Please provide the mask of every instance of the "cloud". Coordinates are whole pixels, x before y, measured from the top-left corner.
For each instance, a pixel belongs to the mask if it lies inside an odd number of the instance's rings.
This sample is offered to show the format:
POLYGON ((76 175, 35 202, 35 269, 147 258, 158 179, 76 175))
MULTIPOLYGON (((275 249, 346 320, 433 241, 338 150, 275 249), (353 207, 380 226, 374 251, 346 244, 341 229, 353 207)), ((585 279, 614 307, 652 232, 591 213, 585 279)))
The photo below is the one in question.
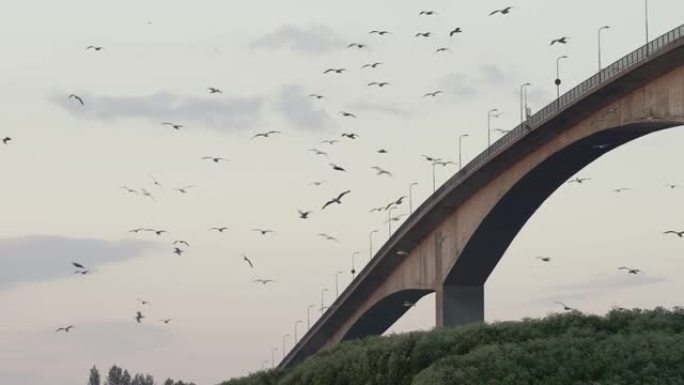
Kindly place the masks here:
POLYGON ((80 94, 86 103, 83 107, 76 102, 63 96, 52 97, 51 100, 75 115, 101 120, 113 120, 125 118, 144 118, 159 122, 167 121, 187 125, 200 124, 221 131, 232 131, 240 129, 249 129, 260 123, 263 111, 264 99, 260 97, 242 98, 219 96, 213 97, 206 97, 182 96, 167 92, 159 92, 154 94, 142 96, 99 96, 87 94, 80 94))
POLYGON ((369 112, 374 113, 385 114, 394 116, 404 118, 408 117, 412 115, 411 111, 405 108, 400 107, 396 105, 375 103, 371 102, 361 101, 352 105, 351 109, 355 111, 369 112))
POLYGON ((316 106, 314 101, 308 95, 301 86, 293 85, 288 85, 283 87, 277 99, 276 106, 277 111, 282 114, 286 121, 297 128, 302 128, 310 130, 321 130, 326 128, 330 123, 328 114, 321 108, 316 106))
POLYGON ((440 81, 445 92, 449 95, 458 98, 468 98, 474 96, 476 93, 476 86, 472 79, 462 74, 449 74, 440 81))
POLYGON ((462 74, 449 74, 445 76, 439 81, 440 87, 444 90, 446 94, 459 99, 471 98, 491 87, 498 89, 506 83, 506 78, 502 70, 493 65, 484 65, 479 68, 479 73, 473 76, 462 74))
POLYGON ((481 76, 482 74, 481 82, 486 83, 493 85, 499 85, 505 81, 505 77, 503 72, 498 67, 491 65, 484 65, 480 68, 481 76))
POLYGON ((0 239, 0 290, 12 287, 22 283, 35 282, 54 279, 71 275, 74 270, 71 265, 72 261, 80 262, 92 271, 105 264, 133 258, 141 256, 147 250, 155 247, 155 243, 148 241, 129 240, 115 241, 109 241, 97 239, 79 239, 54 236, 28 236, 24 237, 0 239))
POLYGON ((265 36, 253 41, 250 45, 251 48, 262 49, 288 49, 292 51, 310 54, 324 54, 335 50, 344 45, 344 40, 337 35, 332 29, 324 25, 318 24, 310 26, 306 29, 286 24, 265 36))
POLYGON ((553 294, 533 302, 543 303, 547 304, 559 300, 563 301, 578 300, 594 297, 621 289, 658 284, 666 281, 665 277, 642 275, 630 275, 620 272, 619 273, 607 274, 605 273, 596 275, 590 279, 576 283, 556 286, 547 288, 546 292, 555 291, 553 294))

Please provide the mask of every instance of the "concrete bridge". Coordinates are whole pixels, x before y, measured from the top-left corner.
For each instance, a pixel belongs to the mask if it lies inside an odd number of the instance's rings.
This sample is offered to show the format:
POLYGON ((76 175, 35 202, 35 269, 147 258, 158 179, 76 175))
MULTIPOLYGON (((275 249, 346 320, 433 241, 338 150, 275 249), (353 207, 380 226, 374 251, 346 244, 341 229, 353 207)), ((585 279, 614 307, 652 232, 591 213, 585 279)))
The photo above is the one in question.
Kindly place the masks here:
POLYGON ((409 309, 404 302, 415 302, 429 293, 436 292, 436 325, 453 326, 484 321, 484 284, 506 250, 526 222, 548 197, 570 177, 599 157, 623 144, 658 130, 684 125, 684 24, 617 61, 560 97, 496 142, 457 173, 416 210, 377 253, 372 260, 282 361, 279 367, 288 367, 319 351, 343 341, 383 333, 409 309))

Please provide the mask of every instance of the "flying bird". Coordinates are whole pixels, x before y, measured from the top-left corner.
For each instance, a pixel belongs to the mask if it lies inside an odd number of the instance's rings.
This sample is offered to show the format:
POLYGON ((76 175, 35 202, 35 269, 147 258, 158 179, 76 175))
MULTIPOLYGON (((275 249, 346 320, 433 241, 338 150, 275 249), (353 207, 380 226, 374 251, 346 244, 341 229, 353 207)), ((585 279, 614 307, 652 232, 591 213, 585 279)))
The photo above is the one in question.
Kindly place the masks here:
POLYGON ((221 161, 229 161, 226 159, 221 157, 205 156, 200 159, 205 160, 210 160, 216 163, 218 163, 221 161))
POLYGON ((310 214, 311 214, 311 211, 306 211, 298 210, 299 218, 302 219, 308 219, 310 214))
POLYGON ((208 87, 209 93, 212 94, 218 93, 222 93, 223 92, 219 89, 214 87, 208 87))
POLYGON ((139 311, 137 311, 136 316, 133 318, 138 322, 136 323, 141 323, 142 319, 146 317, 139 311))
POLYGON ((151 229, 145 228, 137 228, 135 229, 129 230, 129 232, 136 233, 136 234, 143 231, 152 231, 151 229))
POLYGON ((536 257, 536 259, 540 259, 543 262, 550 262, 551 260, 551 258, 549 257, 536 257))
POLYGON ((440 47, 442 48, 438 48, 435 52, 437 53, 450 51, 450 48, 446 47, 440 47))
POLYGON ((148 174, 148 175, 153 182, 154 185, 160 188, 162 188, 162 186, 160 182, 151 174, 148 174))
POLYGON ((190 247, 189 243, 187 241, 181 240, 177 240, 173 242, 173 245, 177 245, 179 244, 187 246, 185 247, 190 247))
POLYGON ((308 150, 315 153, 315 155, 329 156, 327 155, 329 154, 325 152, 315 148, 312 148, 308 150))
POLYGON ((137 298, 137 299, 143 306, 150 305, 150 302, 147 301, 141 298, 137 298))
POLYGON ((180 130, 178 129, 185 127, 181 124, 177 124, 170 122, 163 122, 162 125, 168 125, 175 129, 176 130, 180 130))
POLYGON ((71 94, 70 96, 69 94, 69 99, 74 99, 78 101, 81 105, 84 105, 82 98, 77 95, 73 94, 71 94))
POLYGON ((456 27, 454 30, 450 31, 449 36, 452 37, 453 37, 453 35, 460 33, 462 33, 462 29, 460 27, 456 27))
POLYGON ((423 157, 428 161, 433 163, 439 161, 441 161, 441 158, 438 158, 426 155, 422 154, 424 155, 420 155, 423 157))
POLYGON ((315 181, 311 183, 308 185, 320 186, 324 184, 325 183, 327 182, 324 181, 315 181))
POLYGON ((622 267, 621 267, 617 270, 626 270, 628 274, 631 274, 636 275, 642 273, 644 273, 640 270, 624 266, 622 267))
POLYGON ((628 191, 631 189, 629 188, 624 187, 622 188, 618 188, 611 190, 612 192, 619 193, 626 191, 628 191))
POLYGON ((435 165, 439 165, 443 167, 447 166, 448 165, 455 165, 456 163, 452 161, 443 161, 439 160, 434 162, 435 165))
POLYGON ((376 170, 378 176, 382 175, 386 175, 392 177, 393 175, 392 173, 378 166, 373 166, 372 169, 376 170))
POLYGON ((334 163, 329 163, 329 164, 333 169, 337 171, 346 172, 346 171, 343 167, 333 164, 334 163))
POLYGON ((679 187, 679 185, 677 184, 666 184, 668 185, 664 185, 670 189, 674 189, 679 187))
POLYGON ((378 152, 377 153, 383 154, 387 154, 389 152, 385 149, 380 149, 376 151, 378 152))
POLYGON ((489 16, 491 16, 495 14, 500 13, 503 15, 509 14, 512 8, 513 8, 512 6, 508 6, 508 7, 501 9, 495 10, 490 13, 489 16))
POLYGON ((568 311, 578 311, 577 309, 570 307, 565 304, 561 302, 556 301, 556 303, 562 306, 563 306, 563 310, 568 311))
POLYGON ((272 282, 276 282, 274 280, 268 279, 256 279, 252 281, 255 283, 262 283, 260 284, 265 285, 272 282))
POLYGON ((141 188, 141 192, 144 197, 148 197, 154 201, 156 201, 156 200, 152 194, 147 190, 145 188, 141 188))
POLYGON ((559 37, 561 38, 553 39, 550 44, 551 46, 557 43, 560 44, 567 44, 567 40, 571 38, 568 37, 559 37))
POLYGON ((508 130, 497 128, 492 131, 494 131, 501 132, 499 133, 505 134, 510 132, 512 130, 508 130))
POLYGON ((572 179, 566 183, 575 183, 582 184, 586 181, 591 180, 591 178, 578 178, 580 177, 572 179))
POLYGON ((380 62, 374 62, 376 63, 371 63, 363 65, 361 68, 376 68, 378 66, 384 64, 380 62))
POLYGON ((428 38, 433 33, 429 32, 419 32, 415 34, 415 37, 421 37, 428 38))
POLYGON ((138 194, 138 191, 127 186, 121 186, 120 188, 125 190, 125 191, 129 193, 138 194))
POLYGON ((343 68, 329 68, 322 73, 325 74, 333 72, 337 74, 341 74, 347 70, 343 68))
POLYGON ((325 233, 320 233, 316 235, 322 237, 327 241, 333 241, 339 243, 339 241, 336 237, 329 235, 325 233))
POLYGON ((241 254, 242 257, 244 261, 248 263, 250 267, 250 268, 254 268, 253 262, 244 254, 241 254))
POLYGON ((435 92, 431 92, 424 94, 423 98, 424 97, 429 97, 427 96, 435 97, 440 94, 444 92, 442 91, 433 91, 435 92))
POLYGON ((323 205, 322 209, 324 209, 330 205, 333 204, 340 204, 342 203, 341 200, 343 197, 351 192, 351 190, 348 190, 341 193, 335 198, 333 198, 327 202, 323 205))
POLYGON ((347 117, 357 118, 357 116, 352 113, 350 113, 345 111, 341 111, 339 112, 342 116, 347 117))
POLYGON ((149 231, 153 232, 158 236, 160 236, 165 233, 169 233, 168 232, 167 230, 161 230, 149 229, 149 231))
POLYGON ((259 133, 253 136, 251 139, 256 139, 254 138, 261 137, 268 138, 270 135, 279 134, 282 132, 280 131, 274 130, 270 130, 270 131, 262 133, 259 133))
POLYGON ((158 321, 168 325, 172 320, 173 319, 161 319, 158 321))
POLYGON ((679 238, 683 238, 684 236, 684 231, 677 231, 669 230, 671 231, 666 231, 662 234, 673 234, 678 236, 679 238))
POLYGON ((331 145, 335 145, 334 144, 339 142, 339 140, 324 140, 320 142, 323 143, 331 145))
POLYGON ((105 47, 99 46, 89 45, 91 46, 86 47, 86 50, 89 50, 100 51, 105 47))
POLYGON ((390 84, 389 82, 372 82, 368 83, 368 86, 376 86, 380 88, 382 88, 390 84))
POLYGON ((5 137, 3 139, 2 137, 2 142, 4 145, 8 145, 6 144, 12 140, 12 138, 10 137, 5 137))
POLYGON ((418 14, 421 15, 428 15, 426 16, 436 15, 436 12, 434 11, 428 10, 430 11, 422 11, 418 14))
POLYGON ((352 43, 348 45, 347 48, 351 48, 355 47, 360 49, 366 47, 366 45, 364 44, 354 43, 352 43))
POLYGON ((390 31, 382 30, 372 30, 374 31, 370 31, 369 34, 377 34, 381 36, 391 33, 390 31))
POLYGON ((74 325, 70 325, 66 327, 61 327, 57 329, 56 328, 56 332, 58 332, 62 331, 68 333, 69 333, 71 329, 75 327, 74 325))
POLYGON ((323 95, 315 94, 310 94, 309 97, 312 97, 320 100, 321 99, 325 98, 324 97, 323 95))
POLYGON ((73 266, 79 269, 81 269, 85 270, 85 269, 84 265, 81 264, 77 262, 71 262, 73 266))
POLYGON ((185 250, 180 249, 179 247, 175 247, 173 251, 173 252, 179 256, 181 256, 184 251, 185 250))
POLYGON ((174 191, 178 191, 183 194, 187 194, 187 193, 189 189, 194 187, 193 185, 189 185, 187 186, 186 186, 174 189, 174 191))
POLYGON ((254 231, 262 233, 260 234, 262 235, 266 235, 270 233, 274 233, 275 231, 268 229, 264 229, 255 228, 250 230, 250 231, 254 231))
POLYGON ((208 230, 212 231, 210 230, 215 230, 219 232, 219 233, 223 233, 224 231, 230 229, 227 227, 213 227, 208 230))
POLYGON ((342 133, 341 135, 342 137, 346 137, 353 140, 358 138, 359 137, 358 134, 352 133, 342 133))

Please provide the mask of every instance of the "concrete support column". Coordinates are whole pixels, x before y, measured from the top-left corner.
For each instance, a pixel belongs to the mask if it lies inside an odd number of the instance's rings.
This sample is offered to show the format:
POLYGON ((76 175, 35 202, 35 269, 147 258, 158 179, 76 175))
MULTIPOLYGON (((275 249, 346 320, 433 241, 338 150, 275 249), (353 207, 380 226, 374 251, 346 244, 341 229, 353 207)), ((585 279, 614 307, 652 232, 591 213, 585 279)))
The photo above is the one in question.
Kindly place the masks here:
POLYGON ((464 286, 446 285, 436 290, 436 323, 437 327, 452 327, 475 323, 480 323, 484 322, 484 286, 464 286))

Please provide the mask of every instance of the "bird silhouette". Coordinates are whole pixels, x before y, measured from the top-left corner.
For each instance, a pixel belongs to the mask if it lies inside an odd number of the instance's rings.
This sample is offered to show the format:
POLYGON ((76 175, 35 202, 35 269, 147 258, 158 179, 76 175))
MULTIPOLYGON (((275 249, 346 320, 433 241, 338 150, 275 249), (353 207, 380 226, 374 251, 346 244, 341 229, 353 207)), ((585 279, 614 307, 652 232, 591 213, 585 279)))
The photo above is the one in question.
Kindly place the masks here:
POLYGON ((356 43, 352 43, 348 45, 347 48, 351 48, 355 47, 360 49, 365 47, 368 45, 364 44, 356 43))
POLYGON ((631 189, 629 188, 624 187, 622 188, 618 188, 611 190, 611 192, 620 193, 625 191, 629 191, 631 189))
POLYGON ((139 311, 138 310, 134 318, 135 319, 137 323, 141 323, 142 319, 146 317, 139 311))
POLYGON ((333 72, 337 74, 341 74, 347 70, 343 68, 329 68, 322 73, 325 74, 333 72))
POLYGON ((75 262, 71 262, 73 266, 79 269, 85 269, 84 265, 80 264, 82 263, 75 262))
POLYGON ((311 183, 308 185, 319 186, 320 186, 326 183, 325 181, 315 181, 311 183))
POLYGON ((508 6, 508 7, 502 9, 498 9, 491 12, 489 15, 490 16, 494 15, 498 13, 505 15, 509 13, 513 7, 512 6, 508 6))
POLYGON ((436 12, 434 11, 429 10, 427 11, 422 11, 418 14, 421 15, 428 15, 426 16, 436 15, 436 12))
POLYGON ((429 97, 427 96, 434 97, 435 97, 440 94, 444 92, 439 90, 437 91, 431 92, 424 94, 423 98, 424 97, 429 97))
POLYGON ((381 149, 377 150, 377 153, 383 154, 387 154, 388 152, 388 150, 384 149, 381 149))
POLYGON ((628 274, 631 274, 636 275, 642 273, 642 271, 638 269, 637 269, 624 266, 623 267, 619 267, 618 270, 626 270, 628 274))
POLYGON ((213 230, 220 232, 218 233, 223 233, 225 230, 229 230, 229 228, 227 227, 213 227, 209 229, 210 231, 213 230))
POLYGON ((329 163, 329 164, 333 169, 337 171, 346 172, 346 170, 344 168, 333 163, 329 163))
POLYGON ((328 153, 325 152, 315 148, 312 148, 308 150, 312 152, 313 152, 317 155, 328 156, 328 153))
POLYGON ((320 142, 323 143, 331 145, 335 145, 333 144, 340 142, 339 140, 324 140, 320 142))
POLYGON ((129 230, 129 232, 136 233, 136 234, 143 231, 151 231, 151 229, 145 228, 137 228, 135 229, 129 230))
POLYGON ((570 307, 565 304, 561 302, 556 301, 556 304, 563 306, 563 310, 568 311, 578 311, 577 309, 570 307))
POLYGON ((154 185, 160 188, 163 188, 161 184, 152 174, 148 174, 148 175, 152 181, 154 185))
POLYGON ((267 279, 256 279, 252 281, 255 283, 262 283, 260 284, 265 285, 269 283, 275 282, 275 280, 267 279))
POLYGON ((161 319, 158 321, 168 325, 172 320, 173 319, 161 319))
POLYGON ((450 48, 446 47, 442 47, 435 50, 437 51, 434 52, 438 53, 450 51, 450 48))
POLYGON ((183 194, 187 194, 187 193, 189 189, 195 187, 192 185, 187 185, 187 186, 176 188, 175 187, 174 191, 178 191, 183 194))
POLYGON ((86 50, 89 50, 100 51, 105 47, 99 46, 89 45, 91 46, 86 47, 86 50))
POLYGON ((324 209, 332 204, 342 204, 341 200, 343 197, 351 192, 351 190, 347 190, 339 194, 337 197, 333 198, 327 202, 323 205, 322 209, 324 209))
POLYGON ((388 34, 392 33, 390 31, 382 30, 373 30, 368 33, 370 34, 377 34, 381 36, 386 35, 384 34, 388 34))
POLYGON ((223 92, 219 89, 214 87, 208 87, 209 93, 212 94, 218 93, 222 93, 223 92))
POLYGON ((392 177, 393 175, 392 173, 378 166, 373 166, 372 169, 376 170, 376 175, 380 176, 381 175, 386 175, 392 177))
POLYGON ((180 249, 179 247, 175 247, 173 251, 173 252, 179 256, 181 256, 184 251, 185 250, 180 249))
POLYGON ((450 31, 449 36, 452 37, 454 37, 452 36, 459 33, 463 33, 462 28, 458 27, 457 26, 454 30, 450 31))
POLYGON ((577 177, 577 178, 572 179, 566 183, 575 183, 582 184, 586 181, 591 180, 591 178, 581 178, 577 177))
POLYGON ((666 184, 665 186, 669 188, 670 189, 674 189, 679 187, 679 185, 677 184, 666 184))
POLYGON ((551 260, 551 258, 549 257, 536 257, 536 259, 540 259, 543 262, 550 262, 551 260))
POLYGON ((452 161, 444 161, 438 160, 434 162, 435 165, 439 165, 443 167, 447 166, 448 165, 456 165, 456 163, 452 161))
POLYGON ((424 155, 424 154, 420 156, 424 157, 427 161, 432 162, 441 161, 441 158, 437 158, 432 156, 424 155))
POLYGON ((325 233, 320 233, 316 235, 319 236, 323 238, 327 241, 333 241, 339 243, 339 240, 335 237, 325 233))
POLYGON ((567 37, 559 37, 561 38, 554 39, 551 41, 550 46, 551 46, 558 43, 559 44, 567 44, 567 40, 571 38, 567 37))
POLYGON ((253 262, 244 254, 241 254, 242 257, 245 262, 247 262, 250 267, 250 268, 254 268, 253 262))
POLYGON ((684 231, 680 231, 668 230, 670 231, 666 231, 662 234, 672 234, 676 235, 680 238, 683 238, 684 236, 684 231))
POLYGON ((377 66, 384 64, 380 62, 375 62, 373 63, 366 64, 361 67, 362 69, 365 68, 377 68, 377 66))
POLYGON ((321 99, 325 98, 324 97, 323 95, 315 94, 310 94, 309 97, 312 97, 320 100, 321 99))
POLYGON ((60 327, 54 332, 58 332, 62 331, 67 333, 71 332, 69 331, 75 327, 74 325, 70 325, 65 327, 60 327))
POLYGON ((81 105, 84 105, 84 102, 82 98, 75 94, 70 94, 69 97, 69 99, 74 99, 78 101, 81 105))
POLYGON ((190 245, 187 241, 183 240, 177 240, 173 242, 173 245, 185 245, 186 247, 190 247, 190 245))
POLYGON ((156 201, 156 200, 153 195, 149 191, 144 188, 141 188, 140 190, 142 195, 145 197, 147 197, 154 201, 156 201))
POLYGON ((150 302, 145 300, 141 298, 137 298, 138 302, 140 302, 142 306, 150 305, 150 302))
POLYGON ((422 37, 426 38, 430 37, 432 33, 430 32, 419 32, 415 34, 415 37, 422 37))
POLYGON ((341 111, 339 112, 342 116, 346 117, 357 118, 357 116, 352 113, 350 113, 345 111, 341 111))
POLYGON ((341 135, 342 137, 346 137, 353 140, 358 138, 359 137, 358 134, 352 133, 342 133, 341 135))
POLYGON ((270 131, 262 133, 259 133, 253 136, 251 139, 254 139, 260 137, 268 138, 270 135, 279 134, 281 133, 281 131, 273 130, 270 131))
POLYGON ((176 130, 180 130, 178 129, 185 127, 181 124, 177 124, 170 122, 163 122, 162 125, 168 125, 175 129, 176 130))
POLYGON ((221 161, 229 161, 226 159, 221 157, 205 156, 200 159, 205 160, 210 160, 216 163, 218 163, 221 161))
POLYGON ((274 233, 275 231, 268 229, 263 229, 255 228, 250 230, 251 231, 255 231, 261 233, 261 235, 266 235, 270 233, 274 233))
POLYGON ((150 229, 149 231, 153 232, 158 236, 160 236, 165 233, 169 233, 168 232, 167 230, 160 230, 150 229))
POLYGON ((297 210, 299 215, 299 218, 302 219, 308 219, 310 214, 312 213, 311 211, 307 211, 297 210))
POLYGON ((5 146, 6 145, 11 141, 14 140, 10 137, 6 137, 2 138, 2 142, 5 146))
POLYGON ((138 194, 138 191, 127 186, 121 186, 120 188, 125 190, 126 192, 134 194, 138 194))
POLYGON ((382 88, 390 84, 389 82, 372 82, 368 83, 368 86, 376 86, 380 88, 382 88))

